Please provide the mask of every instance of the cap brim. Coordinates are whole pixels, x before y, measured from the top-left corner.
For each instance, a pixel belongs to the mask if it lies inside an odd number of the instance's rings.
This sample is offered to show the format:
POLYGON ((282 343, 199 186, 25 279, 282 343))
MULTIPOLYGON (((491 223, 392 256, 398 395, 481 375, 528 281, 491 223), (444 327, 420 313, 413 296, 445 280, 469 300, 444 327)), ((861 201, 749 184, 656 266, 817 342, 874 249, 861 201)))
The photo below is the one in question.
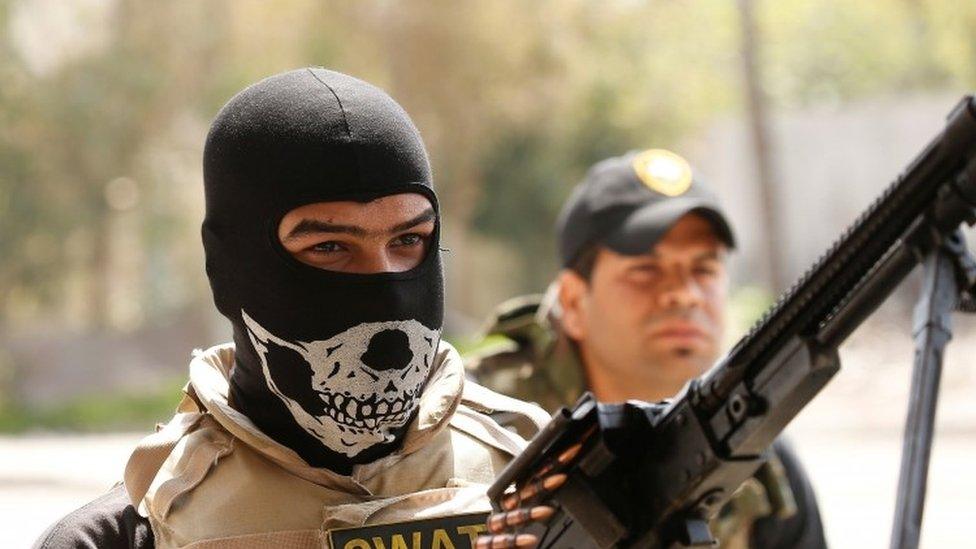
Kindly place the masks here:
POLYGON ((676 198, 647 205, 634 211, 624 219, 623 223, 603 240, 604 245, 616 252, 625 255, 638 255, 648 252, 680 218, 690 213, 694 213, 700 215, 711 223, 718 237, 731 248, 735 248, 735 239, 730 226, 722 213, 713 202, 704 199, 687 197, 689 198, 676 198))

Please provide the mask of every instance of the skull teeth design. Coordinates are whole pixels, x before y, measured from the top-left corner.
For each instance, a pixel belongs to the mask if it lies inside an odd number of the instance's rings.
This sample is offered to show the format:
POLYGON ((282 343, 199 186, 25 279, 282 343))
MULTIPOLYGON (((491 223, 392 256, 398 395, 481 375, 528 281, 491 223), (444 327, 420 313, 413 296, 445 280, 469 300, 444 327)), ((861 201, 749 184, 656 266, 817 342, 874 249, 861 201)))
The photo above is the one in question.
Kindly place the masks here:
POLYGON ((405 392, 403 396, 388 400, 377 395, 368 399, 358 399, 348 394, 334 394, 319 392, 321 399, 325 405, 326 414, 336 422, 341 432, 350 432, 354 434, 362 434, 366 430, 374 430, 378 427, 397 427, 402 426, 415 406, 421 388, 419 384, 413 390, 405 392))
POLYGON ((242 310, 242 315, 252 344, 260 359, 269 390, 285 404, 299 426, 331 450, 352 457, 372 446, 394 441, 393 431, 405 425, 419 404, 421 393, 429 375, 440 336, 439 331, 430 329, 415 320, 362 323, 328 339, 308 342, 286 340, 273 334, 242 310), (272 353, 286 352, 285 364, 268 364, 272 353), (301 370, 305 377, 299 381, 297 370, 301 370), (287 357, 295 357, 289 365, 287 357))

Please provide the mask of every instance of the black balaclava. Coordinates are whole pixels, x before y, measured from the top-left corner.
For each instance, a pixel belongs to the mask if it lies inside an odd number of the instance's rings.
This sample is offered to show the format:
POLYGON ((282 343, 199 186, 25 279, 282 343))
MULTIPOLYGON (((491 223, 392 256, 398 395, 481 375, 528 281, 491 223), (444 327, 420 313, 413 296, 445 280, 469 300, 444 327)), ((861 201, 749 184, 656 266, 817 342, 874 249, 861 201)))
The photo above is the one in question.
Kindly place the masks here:
POLYGON ((419 134, 406 112, 382 90, 350 76, 314 67, 272 76, 241 91, 223 107, 210 129, 204 153, 206 208, 203 232, 207 271, 217 308, 233 323, 236 358, 230 381, 230 402, 268 435, 297 452, 309 464, 348 473, 352 464, 372 461, 395 450, 416 411, 439 342, 443 316, 443 282, 436 225, 426 257, 419 266, 401 273, 353 274, 321 270, 295 260, 279 242, 277 230, 282 217, 295 207, 318 202, 345 200, 365 202, 391 194, 420 193, 437 208, 426 151, 419 134))

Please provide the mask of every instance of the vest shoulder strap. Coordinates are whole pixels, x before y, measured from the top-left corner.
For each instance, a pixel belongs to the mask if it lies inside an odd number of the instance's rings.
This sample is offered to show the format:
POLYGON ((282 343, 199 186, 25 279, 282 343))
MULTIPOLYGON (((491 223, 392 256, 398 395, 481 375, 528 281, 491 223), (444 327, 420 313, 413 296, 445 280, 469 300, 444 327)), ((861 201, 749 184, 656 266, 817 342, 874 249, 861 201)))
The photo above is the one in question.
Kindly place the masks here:
POLYGON ((518 455, 527 444, 526 440, 517 434, 501 426, 490 417, 480 412, 462 405, 458 407, 450 422, 452 427, 467 434, 481 443, 497 449, 510 456, 518 455))
POLYGON ((519 431, 525 438, 531 438, 549 422, 551 418, 549 414, 539 406, 498 393, 470 380, 465 380, 461 403, 475 410, 491 416, 501 413, 511 414, 527 420, 531 426, 531 432, 523 433, 519 431))
POLYGON ((142 439, 131 455, 126 465, 124 473, 124 484, 133 506, 138 509, 152 482, 165 461, 172 452, 179 440, 198 426, 205 415, 198 411, 177 413, 172 420, 156 432, 142 439))

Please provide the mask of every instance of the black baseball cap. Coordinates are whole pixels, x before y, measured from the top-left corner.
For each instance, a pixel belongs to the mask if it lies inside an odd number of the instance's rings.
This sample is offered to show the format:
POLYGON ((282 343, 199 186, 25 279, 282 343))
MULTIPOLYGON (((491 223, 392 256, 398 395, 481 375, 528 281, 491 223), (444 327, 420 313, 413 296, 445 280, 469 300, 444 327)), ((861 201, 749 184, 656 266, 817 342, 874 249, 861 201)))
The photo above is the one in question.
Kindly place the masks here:
POLYGON ((662 149, 651 149, 642 151, 634 151, 602 161, 593 166, 571 195, 558 218, 557 227, 560 257, 564 267, 570 267, 583 250, 594 244, 601 244, 620 254, 635 255, 646 253, 684 214, 695 213, 710 221, 718 237, 731 248, 735 247, 734 235, 715 195, 695 178, 687 161, 675 153, 662 149))

